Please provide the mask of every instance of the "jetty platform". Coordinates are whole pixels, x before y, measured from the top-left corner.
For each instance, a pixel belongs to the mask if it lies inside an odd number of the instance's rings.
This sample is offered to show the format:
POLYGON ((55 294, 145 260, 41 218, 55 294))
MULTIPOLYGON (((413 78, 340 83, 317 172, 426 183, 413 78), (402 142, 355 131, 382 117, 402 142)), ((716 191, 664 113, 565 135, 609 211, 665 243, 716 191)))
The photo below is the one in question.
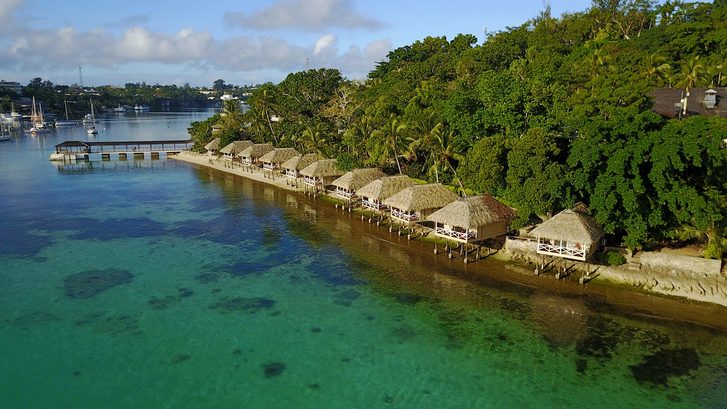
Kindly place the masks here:
POLYGON ((144 159, 148 156, 151 159, 159 159, 161 155, 170 156, 190 149, 194 143, 192 140, 157 140, 149 141, 140 140, 136 141, 66 141, 59 144, 55 145, 55 152, 51 155, 50 160, 89 160, 92 155, 99 155, 102 160, 110 160, 113 154, 120 160, 125 160, 129 158, 140 159, 144 159))

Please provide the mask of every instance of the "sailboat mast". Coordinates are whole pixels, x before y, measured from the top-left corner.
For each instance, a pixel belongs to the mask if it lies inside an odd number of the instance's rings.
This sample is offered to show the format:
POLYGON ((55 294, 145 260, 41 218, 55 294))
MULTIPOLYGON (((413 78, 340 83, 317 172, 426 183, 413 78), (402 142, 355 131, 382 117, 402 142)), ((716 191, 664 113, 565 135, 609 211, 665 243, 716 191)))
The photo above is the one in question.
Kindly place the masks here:
POLYGON ((69 120, 67 104, 67 100, 64 99, 65 116, 66 121, 68 121, 69 120))

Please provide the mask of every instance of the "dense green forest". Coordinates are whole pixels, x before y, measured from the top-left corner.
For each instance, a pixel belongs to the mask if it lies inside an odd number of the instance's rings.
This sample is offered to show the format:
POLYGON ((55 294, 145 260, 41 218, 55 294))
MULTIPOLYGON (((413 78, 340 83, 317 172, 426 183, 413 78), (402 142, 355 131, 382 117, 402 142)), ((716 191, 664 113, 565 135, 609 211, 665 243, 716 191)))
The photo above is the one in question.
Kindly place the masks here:
POLYGON ((469 194, 489 191, 517 209, 521 226, 580 202, 586 203, 613 243, 636 249, 667 241, 694 241, 705 245, 705 257, 721 257, 727 248, 727 151, 722 140, 727 137, 727 119, 699 116, 670 120, 651 112, 651 94, 656 87, 723 87, 727 70, 727 0, 704 3, 667 2, 660 4, 650 0, 594 0, 590 9, 554 18, 548 8, 522 25, 487 35, 482 44, 472 35, 459 35, 452 39, 432 36, 394 50, 370 72, 365 82, 346 81, 336 69, 322 69, 291 73, 282 83, 261 85, 249 99, 249 109, 244 114, 234 100, 226 103, 223 114, 192 125, 190 132, 200 146, 212 138, 212 125, 220 124, 223 143, 246 137, 338 158, 341 167, 378 166, 390 173, 401 172, 419 178, 446 183, 469 194))
MULTIPOLYGON (((120 105, 130 106, 143 105, 150 107, 153 111, 193 108, 204 108, 212 106, 215 102, 208 100, 208 96, 200 93, 198 89, 191 87, 187 84, 182 86, 139 83, 127 83, 122 87, 107 85, 81 89, 79 86, 72 86, 56 84, 38 77, 31 80, 23 89, 21 95, 5 90, 0 91, 0 111, 5 112, 10 111, 12 101, 22 96, 30 98, 35 97, 36 101, 41 103, 45 113, 51 112, 60 117, 65 113, 65 102, 73 118, 78 119, 90 111, 89 99, 93 98, 96 109, 107 108, 114 108, 120 105)), ((220 79, 213 83, 212 91, 216 91, 213 95, 219 97, 223 92, 241 97, 254 87, 237 87, 226 84, 224 80, 220 79)), ((21 111, 20 106, 15 107, 21 111)))

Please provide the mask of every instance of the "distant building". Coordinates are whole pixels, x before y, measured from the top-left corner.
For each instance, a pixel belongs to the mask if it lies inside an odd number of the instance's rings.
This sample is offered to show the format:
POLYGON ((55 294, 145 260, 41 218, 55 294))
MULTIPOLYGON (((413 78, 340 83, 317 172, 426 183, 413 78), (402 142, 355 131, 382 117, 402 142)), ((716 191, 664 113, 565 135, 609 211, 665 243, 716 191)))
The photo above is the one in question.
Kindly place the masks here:
POLYGON ((653 101, 652 111, 668 118, 677 118, 681 116, 703 115, 704 116, 715 116, 723 118, 727 118, 727 88, 723 87, 714 87, 712 88, 694 88, 690 89, 689 94, 686 98, 683 94, 683 90, 679 88, 659 88, 655 89, 652 95, 653 101))
POLYGON ((2 80, 1 82, 0 80, 0 90, 10 91, 14 92, 18 94, 21 94, 22 90, 22 86, 20 83, 16 82, 2 80))

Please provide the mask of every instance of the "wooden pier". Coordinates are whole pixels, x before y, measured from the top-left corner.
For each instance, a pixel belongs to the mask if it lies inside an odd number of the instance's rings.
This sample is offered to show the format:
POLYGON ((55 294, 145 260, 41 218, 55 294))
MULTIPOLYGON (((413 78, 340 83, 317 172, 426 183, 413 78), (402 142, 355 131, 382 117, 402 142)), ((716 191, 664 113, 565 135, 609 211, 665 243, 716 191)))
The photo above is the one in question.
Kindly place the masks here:
POLYGON ((160 140, 148 141, 140 140, 138 141, 66 141, 59 144, 55 145, 55 153, 51 155, 51 160, 67 160, 90 159, 90 155, 100 155, 101 160, 110 160, 113 155, 117 155, 118 160, 126 160, 130 157, 137 159, 144 159, 148 156, 151 159, 159 159, 162 153, 168 156, 173 155, 191 148, 194 142, 191 140, 160 140))

